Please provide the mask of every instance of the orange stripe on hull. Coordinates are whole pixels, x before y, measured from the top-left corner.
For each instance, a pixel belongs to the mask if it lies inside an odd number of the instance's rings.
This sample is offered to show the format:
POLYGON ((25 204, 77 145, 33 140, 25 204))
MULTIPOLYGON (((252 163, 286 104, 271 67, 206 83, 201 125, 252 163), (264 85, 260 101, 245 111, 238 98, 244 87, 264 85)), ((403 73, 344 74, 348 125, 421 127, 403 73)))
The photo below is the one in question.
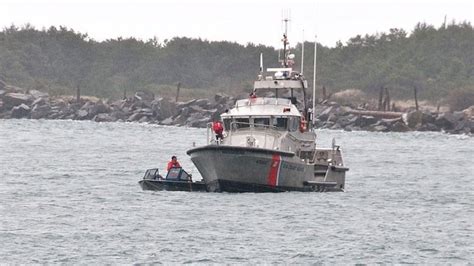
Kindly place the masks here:
POLYGON ((271 186, 277 186, 278 184, 278 178, 281 160, 281 156, 278 154, 273 154, 269 173, 268 174, 267 180, 267 184, 271 186))

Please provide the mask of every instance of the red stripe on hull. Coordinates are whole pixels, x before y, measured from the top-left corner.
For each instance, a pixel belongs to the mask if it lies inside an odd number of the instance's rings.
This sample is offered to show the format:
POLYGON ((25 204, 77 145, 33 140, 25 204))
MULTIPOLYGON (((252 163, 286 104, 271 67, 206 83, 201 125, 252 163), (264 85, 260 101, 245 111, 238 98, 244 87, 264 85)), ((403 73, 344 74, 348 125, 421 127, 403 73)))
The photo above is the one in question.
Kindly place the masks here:
POLYGON ((268 174, 267 180, 267 184, 271 186, 277 186, 278 175, 279 173, 279 169, 281 158, 282 157, 278 154, 274 154, 273 156, 272 154, 272 159, 269 173, 268 174))

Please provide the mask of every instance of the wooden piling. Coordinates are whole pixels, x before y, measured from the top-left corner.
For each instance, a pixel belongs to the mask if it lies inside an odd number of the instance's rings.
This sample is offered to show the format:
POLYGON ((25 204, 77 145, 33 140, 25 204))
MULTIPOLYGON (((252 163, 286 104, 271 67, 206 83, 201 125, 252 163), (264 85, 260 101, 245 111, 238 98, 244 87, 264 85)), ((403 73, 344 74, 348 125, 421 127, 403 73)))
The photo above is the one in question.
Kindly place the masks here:
POLYGON ((80 98, 81 94, 80 91, 80 87, 78 86, 76 90, 76 102, 80 102, 80 98))
POLYGON ((384 90, 383 87, 380 87, 379 94, 378 109, 380 112, 383 108, 383 94, 384 90))
POLYGON ((181 84, 179 81, 177 84, 177 90, 176 95, 175 102, 178 102, 180 90, 181 84))
POLYGON ((419 109, 417 94, 417 88, 418 87, 414 86, 414 95, 415 103, 416 111, 420 110, 419 109))
POLYGON ((390 106, 391 108, 390 101, 390 96, 388 88, 385 88, 385 96, 386 108, 384 108, 384 110, 389 111, 391 111, 390 106))

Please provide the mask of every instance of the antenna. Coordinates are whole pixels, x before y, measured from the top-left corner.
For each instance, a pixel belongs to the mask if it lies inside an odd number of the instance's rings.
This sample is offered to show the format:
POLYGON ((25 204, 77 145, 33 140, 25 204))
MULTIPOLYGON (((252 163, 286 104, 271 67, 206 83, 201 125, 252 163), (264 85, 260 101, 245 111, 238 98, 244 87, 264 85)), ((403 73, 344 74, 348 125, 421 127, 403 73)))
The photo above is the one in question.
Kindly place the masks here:
POLYGON ((263 53, 260 53, 260 75, 264 76, 263 75, 263 53))
POLYGON ((289 45, 288 38, 288 23, 290 20, 290 10, 285 10, 283 11, 282 12, 282 21, 284 24, 284 32, 282 41, 283 43, 283 59, 282 63, 283 67, 287 68, 288 67, 288 63, 287 59, 289 52, 288 50, 287 52, 287 45, 289 45))
POLYGON ((316 75, 317 57, 317 37, 315 34, 315 41, 314 56, 314 60, 313 73, 314 71, 313 78, 313 97, 312 109, 313 107, 312 114, 312 120, 313 122, 315 117, 316 99, 316 75))
POLYGON ((301 71, 300 71, 303 75, 304 77, 304 72, 303 74, 304 70, 304 42, 305 44, 304 35, 304 30, 303 28, 302 35, 302 46, 301 61, 301 71))

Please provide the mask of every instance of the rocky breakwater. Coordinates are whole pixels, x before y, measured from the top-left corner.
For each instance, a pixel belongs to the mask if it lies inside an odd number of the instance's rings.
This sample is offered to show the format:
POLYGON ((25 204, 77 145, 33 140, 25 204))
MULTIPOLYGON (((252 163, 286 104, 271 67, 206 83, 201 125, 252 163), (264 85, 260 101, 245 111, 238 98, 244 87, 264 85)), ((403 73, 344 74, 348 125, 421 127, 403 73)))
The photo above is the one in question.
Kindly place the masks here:
POLYGON ((83 97, 78 100, 66 97, 51 97, 46 93, 35 90, 27 90, 3 84, 0 88, 0 118, 6 119, 11 118, 54 119, 89 120, 100 122, 141 122, 194 127, 206 127, 207 123, 216 118, 236 101, 232 97, 222 94, 216 94, 213 100, 203 99, 195 99, 184 102, 175 102, 165 98, 155 98, 155 94, 144 92, 138 92, 132 97, 126 99, 114 101, 89 98, 83 97))
MULTIPOLYGON (((51 97, 46 93, 35 90, 26 90, 6 84, 0 80, 0 118, 62 119, 79 120, 91 120, 99 122, 141 122, 171 125, 197 127, 204 127, 213 120, 219 118, 220 114, 231 108, 235 102, 235 98, 222 94, 216 94, 212 100, 206 99, 194 99, 184 102, 175 102, 166 98, 157 98, 154 94, 147 92, 136 92, 134 96, 126 99, 114 101, 89 98, 51 97)), ((315 127, 351 131, 358 130, 382 132, 439 131, 455 134, 474 134, 474 105, 461 112, 446 112, 438 113, 426 111, 385 112, 356 109, 333 102, 316 105, 315 127)))
POLYGON ((349 131, 358 130, 381 132, 397 132, 420 131, 440 131, 455 134, 474 134, 474 105, 460 112, 443 112, 441 113, 426 111, 407 110, 406 112, 392 112, 372 111, 361 109, 353 109, 333 102, 326 105, 316 105, 316 115, 315 126, 319 128, 324 128, 349 131))

